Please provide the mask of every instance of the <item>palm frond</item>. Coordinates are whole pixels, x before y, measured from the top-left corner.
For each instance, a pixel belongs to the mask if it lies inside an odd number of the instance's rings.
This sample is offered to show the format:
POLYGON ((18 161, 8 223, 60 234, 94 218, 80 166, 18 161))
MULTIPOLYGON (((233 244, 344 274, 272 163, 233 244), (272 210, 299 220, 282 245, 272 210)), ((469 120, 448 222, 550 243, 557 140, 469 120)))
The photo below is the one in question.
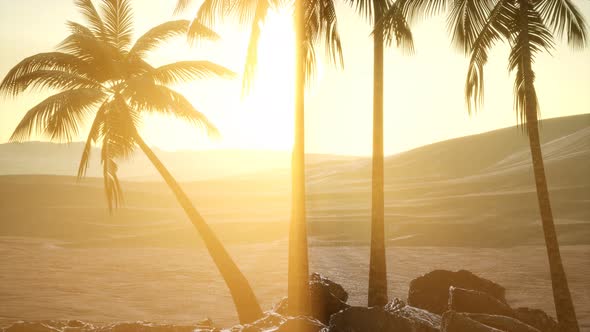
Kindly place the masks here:
POLYGON ((93 122, 90 129, 82 154, 78 169, 77 177, 79 179, 85 176, 87 171, 90 159, 92 148, 92 143, 99 143, 102 139, 104 131, 105 119, 107 109, 109 104, 108 102, 104 102, 100 107, 96 114, 93 122))
POLYGON ((470 114, 477 110, 483 104, 484 94, 484 67, 488 60, 488 53, 495 43, 501 39, 509 39, 514 22, 517 18, 517 8, 512 0, 500 0, 489 14, 486 22, 482 28, 478 36, 473 43, 472 47, 465 88, 465 95, 467 107, 470 114))
POLYGON ((174 14, 176 15, 181 13, 187 9, 190 5, 192 2, 192 0, 177 0, 177 2, 176 6, 174 10, 174 14))
POLYGON ((560 37, 567 36, 567 41, 573 48, 585 48, 587 41, 587 25, 579 9, 569 0, 540 0, 535 4, 535 8, 539 13, 544 22, 560 37))
POLYGON ((383 33, 383 38, 387 45, 391 45, 395 42, 396 46, 406 53, 413 54, 414 50, 413 36, 409 25, 402 10, 397 3, 393 3, 385 13, 380 21, 376 25, 376 29, 382 29, 383 33))
POLYGON ((112 44, 104 42, 92 36, 76 33, 69 36, 58 45, 59 50, 72 54, 79 60, 83 61, 92 72, 92 78, 99 82, 102 82, 111 79, 117 79, 123 76, 125 69, 124 57, 122 53, 115 48, 112 44))
POLYGON ((397 3, 400 9, 401 8, 405 18, 410 22, 418 21, 424 18, 433 16, 444 12, 448 8, 450 0, 397 0, 397 3))
POLYGON ((81 89, 68 90, 49 97, 28 111, 14 131, 9 141, 23 141, 35 134, 43 135, 54 141, 64 141, 69 142, 78 135, 80 125, 90 113, 94 105, 100 102, 105 96, 102 90, 83 88, 81 89))
POLYGON ((234 72, 222 66, 209 61, 181 61, 156 68, 155 70, 148 74, 158 83, 165 85, 187 82, 197 79, 216 77, 225 78, 233 78, 236 76, 234 72))
POLYGON ((75 0, 75 4, 78 8, 89 24, 92 31, 96 36, 102 39, 105 34, 105 27, 101 17, 93 4, 91 0, 75 0))
POLYGON ((452 35, 452 41, 456 47, 468 55, 475 40, 486 23, 487 19, 495 4, 495 0, 455 0, 448 17, 448 25, 452 35))
POLYGON ((217 129, 207 118, 204 114, 200 112, 181 94, 165 86, 154 84, 145 80, 139 89, 134 89, 132 94, 129 96, 130 104, 136 109, 146 112, 152 112, 174 117, 187 122, 199 129, 204 131, 209 137, 216 137, 220 135, 217 129))
POLYGON ((547 51, 553 47, 553 41, 551 33, 545 25, 539 13, 525 1, 519 1, 520 6, 518 16, 517 32, 513 37, 511 50, 509 58, 509 67, 510 71, 516 70, 514 89, 515 99, 515 109, 520 123, 526 123, 527 117, 527 110, 539 111, 536 91, 534 85, 535 75, 531 67, 534 62, 535 55, 541 51, 547 51))
POLYGON ((354 7, 357 12, 366 19, 372 24, 376 23, 375 20, 378 13, 382 15, 390 8, 391 2, 390 0, 346 0, 345 2, 354 7))
POLYGON ((242 94, 248 93, 254 80, 255 73, 258 62, 258 45, 261 32, 261 27, 266 19, 269 9, 269 4, 268 0, 258 0, 254 2, 257 4, 251 26, 246 59, 242 81, 242 94))
POLYGON ((133 18, 131 6, 128 0, 102 0, 102 9, 107 40, 111 42, 119 51, 124 51, 131 43, 133 28, 133 18))
POLYGON ((89 66, 82 59, 70 54, 59 52, 51 52, 49 53, 41 53, 24 59, 10 70, 0 84, 0 92, 6 95, 15 95, 22 90, 15 87, 16 81, 22 77, 40 70, 50 70, 68 72, 86 76, 89 72, 89 66))
MULTIPOLYGON (((237 0, 232 0, 204 0, 196 14, 195 20, 204 24, 208 26, 215 26, 216 22, 218 18, 222 18, 226 16, 230 13, 232 6, 232 1, 234 2, 234 8, 239 5, 237 0)), ((247 5, 255 1, 250 1, 247 5)))
POLYGON ((197 20, 193 20, 190 25, 187 34, 187 38, 190 44, 192 44, 198 40, 203 39, 214 41, 219 40, 220 36, 214 31, 197 20))
POLYGON ((16 79, 6 92, 6 93, 16 95, 23 92, 28 89, 31 90, 55 89, 60 90, 85 88, 102 89, 102 87, 99 83, 74 73, 64 71, 50 70, 39 70, 23 75, 16 79))
POLYGON ((96 36, 92 30, 88 28, 81 24, 71 21, 67 21, 66 24, 72 34, 84 34, 88 36, 95 37, 97 37, 96 36))
POLYGON ((190 23, 188 20, 179 20, 175 21, 171 21, 163 23, 151 29, 141 36, 135 43, 129 52, 129 57, 137 57, 142 58, 150 51, 158 47, 161 43, 165 42, 171 38, 186 34, 190 23))

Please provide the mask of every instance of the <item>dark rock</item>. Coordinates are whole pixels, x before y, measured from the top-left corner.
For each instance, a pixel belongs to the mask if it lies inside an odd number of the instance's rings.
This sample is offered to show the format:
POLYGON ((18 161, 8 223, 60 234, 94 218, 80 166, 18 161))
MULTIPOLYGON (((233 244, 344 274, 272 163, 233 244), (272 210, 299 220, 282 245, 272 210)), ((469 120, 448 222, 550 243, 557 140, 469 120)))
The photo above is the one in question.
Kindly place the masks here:
POLYGON ((465 314, 458 313, 453 311, 447 311, 442 315, 441 332, 506 332, 483 324, 470 318, 465 314))
MULTIPOLYGON (((317 273, 313 273, 310 277, 310 281, 309 285, 311 305, 311 316, 323 323, 328 324, 331 315, 349 307, 345 302, 348 298, 348 294, 340 285, 333 282, 328 279, 323 277, 317 273)), ((278 303, 274 306, 273 311, 282 315, 288 315, 288 298, 285 297, 278 303)))
POLYGON ((338 284, 324 277, 319 274, 314 272, 310 277, 310 285, 319 284, 328 289, 330 293, 343 302, 347 302, 349 295, 340 284, 338 284))
POLYGON ((506 303, 505 296, 505 289, 501 286, 487 279, 481 278, 470 272, 465 270, 461 270, 456 272, 444 270, 435 270, 411 281, 408 296, 408 305, 423 309, 437 314, 441 314, 447 310, 449 290, 451 286, 480 291, 489 294, 501 302, 506 303))
POLYGON ((284 322, 280 326, 276 331, 279 332, 320 332, 326 326, 319 321, 309 317, 297 316, 299 317, 290 317, 284 322))
POLYGON ((451 286, 449 290, 449 300, 448 307, 449 309, 457 312, 472 313, 482 313, 513 317, 513 310, 506 304, 501 302, 487 293, 455 287, 451 286))
MULTIPOLYGON (((147 322, 126 322, 105 326, 94 331, 98 332, 165 332, 192 332, 196 330, 198 326, 176 325, 162 324, 158 324, 147 322)), ((206 328, 202 329, 199 328, 200 331, 213 331, 213 329, 206 328)))
POLYGON ((406 305, 402 300, 396 298, 387 304, 384 309, 387 312, 393 315, 401 317, 409 321, 416 332, 436 332, 440 331, 441 320, 441 316, 429 312, 425 310, 406 305))
POLYGON ((493 315, 483 314, 467 314, 468 317, 483 324, 503 331, 518 332, 540 332, 539 330, 516 319, 510 317, 504 316, 493 315))
POLYGON ((513 317, 527 324, 536 328, 542 332, 560 332, 558 324, 554 319, 543 311, 538 309, 522 308, 518 308, 514 310, 513 317))
POLYGON ((400 316, 393 315, 380 307, 373 307, 369 308, 363 307, 350 307, 331 316, 329 326, 326 332, 414 332, 411 322, 400 316))
POLYGON ((81 321, 79 320, 69 320, 66 325, 68 326, 66 327, 75 327, 79 328, 88 326, 90 324, 81 321))

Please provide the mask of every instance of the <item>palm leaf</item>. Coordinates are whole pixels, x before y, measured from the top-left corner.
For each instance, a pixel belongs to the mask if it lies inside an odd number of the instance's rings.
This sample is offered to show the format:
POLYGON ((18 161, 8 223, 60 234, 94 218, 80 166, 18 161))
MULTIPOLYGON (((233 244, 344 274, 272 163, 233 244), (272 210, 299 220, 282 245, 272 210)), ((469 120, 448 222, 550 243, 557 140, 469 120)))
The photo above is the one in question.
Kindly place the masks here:
POLYGON ((77 136, 79 130, 79 126, 90 113, 94 105, 101 101, 105 96, 102 90, 84 88, 80 89, 68 90, 49 97, 29 110, 16 128, 9 141, 23 141, 35 134, 47 136, 51 141, 64 141, 68 142, 77 136))
POLYGON ((102 89, 102 86, 96 82, 74 73, 64 71, 52 70, 38 70, 33 72, 23 75, 14 81, 12 85, 8 88, 7 93, 14 95, 21 93, 27 89, 37 89, 41 90, 46 89, 54 89, 61 90, 85 88, 102 89))
POLYGON ((124 51, 130 45, 133 31, 132 22, 133 18, 130 4, 128 0, 102 0, 102 9, 104 18, 104 22, 107 40, 111 42, 119 51, 124 51))
POLYGON ((242 93, 248 93, 254 80, 255 73, 258 61, 258 45, 261 32, 261 27, 265 20, 269 10, 269 4, 268 0, 259 0, 255 1, 257 5, 252 21, 246 59, 242 81, 242 93))
POLYGON ((458 49, 462 50, 465 54, 469 53, 475 40, 483 28, 489 15, 495 4, 493 0, 454 0, 448 19, 449 28, 452 34, 452 41, 458 49))
POLYGON ((488 16, 487 20, 475 41, 473 42, 465 87, 465 96, 469 114, 475 111, 483 104, 484 92, 484 67, 487 62, 489 51, 497 41, 503 38, 508 40, 510 38, 511 30, 517 15, 517 8, 512 0, 500 0, 495 6, 488 16))
POLYGON ((104 24, 98 12, 93 4, 91 0, 75 0, 75 4, 79 9, 82 14, 88 22, 93 33, 101 39, 105 34, 105 29, 104 24))
POLYGON ((220 36, 214 31, 198 21, 199 20, 193 20, 190 25, 189 30, 188 28, 187 38, 190 44, 192 44, 196 41, 201 39, 205 39, 213 41, 219 40, 220 36))
POLYGON ((396 2, 389 7, 389 8, 384 14, 381 20, 376 24, 376 29, 382 29, 383 33, 383 37, 387 45, 390 45, 395 42, 397 47, 398 47, 404 52, 411 54, 414 52, 414 45, 412 32, 403 12, 396 2))
POLYGON ((96 114, 93 122, 90 129, 82 154, 78 169, 77 177, 79 179, 85 176, 88 168, 93 143, 97 143, 101 141, 104 130, 106 112, 109 104, 108 102, 104 102, 99 109, 96 114))
POLYGON ((197 79, 216 77, 227 78, 231 78, 235 77, 235 73, 228 69, 220 65, 207 61, 182 61, 159 67, 149 74, 156 82, 165 85, 187 82, 197 79))
POLYGON ((570 0, 540 0, 535 5, 536 9, 545 23, 560 36, 567 35, 567 42, 574 47, 583 48, 586 46, 587 38, 587 25, 581 13, 575 5, 570 0))
POLYGON ((14 95, 22 90, 15 87, 16 82, 23 76, 33 73, 40 70, 50 70, 61 71, 69 73, 75 73, 81 75, 87 76, 90 68, 83 60, 73 55, 60 52, 52 52, 48 53, 41 53, 24 59, 10 70, 0 84, 0 90, 1 94, 14 95))
POLYGON ((158 47, 161 43, 165 42, 171 38, 186 34, 190 23, 188 20, 178 20, 176 21, 170 21, 159 25, 151 29, 140 37, 137 40, 129 52, 129 56, 142 58, 150 51, 158 47))

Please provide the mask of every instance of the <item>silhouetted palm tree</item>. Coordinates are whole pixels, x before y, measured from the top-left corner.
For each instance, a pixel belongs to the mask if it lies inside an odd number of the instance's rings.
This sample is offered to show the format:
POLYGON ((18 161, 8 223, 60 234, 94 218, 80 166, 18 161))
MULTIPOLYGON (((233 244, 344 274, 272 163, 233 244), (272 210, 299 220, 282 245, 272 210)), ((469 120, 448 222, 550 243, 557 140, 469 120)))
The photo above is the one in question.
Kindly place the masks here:
MULTIPOLYGON (((295 100, 294 143, 292 159, 292 205, 289 241, 288 293, 289 303, 289 312, 294 315, 305 314, 309 308, 308 276, 309 274, 306 211, 305 202, 305 159, 304 136, 304 116, 305 84, 314 73, 317 45, 323 43, 330 59, 333 63, 343 65, 341 44, 337 29, 337 20, 335 6, 333 0, 294 0, 295 50, 295 100)), ((282 0, 204 0, 194 20, 211 26, 218 19, 230 15, 237 16, 241 24, 249 25, 251 32, 243 79, 244 92, 249 89, 253 80, 257 63, 258 42, 261 32, 261 25, 265 20, 270 9, 283 4, 282 0)), ((181 11, 187 7, 191 0, 179 0, 176 11, 181 11)))
POLYGON ((182 95, 166 86, 206 77, 234 77, 234 73, 224 67, 208 61, 182 61, 153 68, 143 57, 171 37, 185 35, 190 25, 190 37, 216 38, 217 34, 204 26, 184 20, 163 23, 150 30, 132 44, 132 12, 128 0, 103 0, 101 4, 102 16, 90 0, 76 0, 75 3, 87 21, 87 26, 68 21, 71 33, 59 46, 59 52, 43 53, 24 59, 7 74, 0 86, 0 92, 15 96, 29 88, 47 88, 61 91, 43 101, 28 111, 12 135, 11 141, 22 141, 34 134, 46 135, 51 140, 69 142, 76 138, 83 120, 94 117, 79 166, 78 177, 84 176, 88 165, 92 144, 100 144, 104 181, 109 208, 120 205, 122 198, 115 160, 128 158, 137 145, 144 152, 172 190, 180 204, 202 237, 209 252, 230 290, 241 322, 250 322, 261 316, 262 312, 248 282, 220 241, 195 208, 179 185, 137 132, 143 113, 156 113, 172 116, 189 122, 211 134, 217 134, 217 129, 182 95))
MULTIPOLYGON (((504 40, 510 44, 509 71, 516 71, 514 87, 515 109, 518 115, 518 121, 524 125, 529 139, 537 194, 549 263, 557 318, 562 331, 579 331, 574 307, 562 261, 551 208, 538 128, 539 105, 534 84, 535 74, 533 67, 535 55, 553 48, 553 38, 567 36, 567 42, 574 47, 586 47, 586 23, 581 14, 570 0, 461 0, 453 3, 448 20, 453 28, 453 40, 470 58, 465 90, 466 99, 470 113, 483 103, 483 70, 488 58, 488 52, 497 41, 504 40)), ((447 0, 400 0, 405 2, 402 10, 411 15, 437 12, 447 6, 447 0)))
POLYGON ((379 22, 382 24, 376 24, 373 33, 374 58, 373 63, 373 143, 372 166, 372 197, 371 220, 371 235, 368 294, 368 306, 383 306, 388 302, 387 285, 387 273, 384 216, 384 180, 383 105, 384 71, 383 57, 384 53, 384 41, 391 44, 394 40, 403 51, 413 52, 413 40, 411 30, 405 17, 396 4, 388 0, 348 0, 355 7, 359 13, 369 19, 371 23, 379 22), (386 21, 382 23, 383 17, 390 7, 396 15, 389 15, 386 21))

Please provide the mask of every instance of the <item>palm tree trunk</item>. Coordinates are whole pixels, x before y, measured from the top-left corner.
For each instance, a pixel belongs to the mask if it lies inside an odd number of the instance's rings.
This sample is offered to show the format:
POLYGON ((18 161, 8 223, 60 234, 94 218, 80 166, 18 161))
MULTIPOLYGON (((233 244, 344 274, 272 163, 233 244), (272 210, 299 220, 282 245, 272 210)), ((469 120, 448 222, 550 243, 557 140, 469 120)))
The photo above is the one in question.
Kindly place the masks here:
POLYGON ((288 306, 290 315, 302 315, 309 312, 310 302, 308 284, 308 252, 305 195, 305 160, 304 137, 304 115, 305 65, 304 61, 305 51, 304 38, 305 34, 304 25, 304 5, 303 0, 295 0, 295 13, 294 17, 295 33, 295 98, 294 143, 292 159, 292 198, 289 243, 288 284, 288 306))
POLYGON ((239 318, 241 324, 250 323, 262 317, 262 311, 260 306, 249 283, 230 256, 223 245, 192 204, 189 198, 159 159, 137 133, 134 138, 136 142, 164 179, 173 192, 178 201, 201 236, 213 260, 225 281, 229 289, 235 305, 239 318))
MULTIPOLYGON (((549 264, 551 277, 554 301, 558 322, 560 326, 560 330, 564 332, 580 332, 573 303, 561 257, 550 201, 540 141, 538 126, 538 104, 534 84, 534 72, 532 68, 532 55, 528 52, 523 58, 522 68, 524 77, 526 105, 525 113, 526 119, 526 128, 528 134, 533 166, 537 195, 549 264)), ((525 30, 521 33, 526 33, 525 37, 528 38, 528 6, 530 5, 528 1, 520 1, 521 10, 520 21, 521 27, 525 30)), ((528 46, 525 50, 531 50, 528 46)))
POLYGON ((552 213, 541 148, 538 127, 537 113, 535 109, 527 113, 527 128, 532 158, 537 194, 549 263, 553 292, 555 306, 557 317, 561 330, 565 332, 580 332, 573 303, 561 257, 560 250, 552 213))
MULTIPOLYGON (((381 29, 375 29, 373 36, 374 48, 374 73, 373 106, 373 145, 372 168, 372 197, 370 261, 368 300, 368 306, 382 306, 386 304, 388 300, 387 289, 387 274, 385 245, 384 214, 384 188, 383 123, 383 72, 384 68, 383 61, 383 33, 381 29)), ((382 14, 378 6, 375 6, 375 23, 381 19, 382 14)))

